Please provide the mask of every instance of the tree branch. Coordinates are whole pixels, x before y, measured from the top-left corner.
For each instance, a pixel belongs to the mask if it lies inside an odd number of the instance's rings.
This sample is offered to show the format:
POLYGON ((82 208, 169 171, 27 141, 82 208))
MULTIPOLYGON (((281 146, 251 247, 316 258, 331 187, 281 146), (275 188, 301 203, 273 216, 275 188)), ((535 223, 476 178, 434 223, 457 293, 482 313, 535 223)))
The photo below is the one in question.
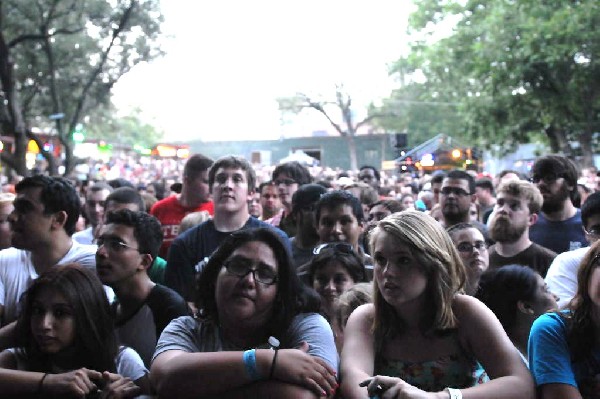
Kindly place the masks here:
POLYGON ((92 71, 87 82, 86 83, 79 98, 75 111, 71 118, 70 128, 73 129, 80 118, 83 107, 90 89, 93 84, 103 69, 109 54, 117 38, 124 29, 137 3, 135 0, 131 0, 129 7, 125 11, 122 16, 117 27, 113 31, 111 40, 108 46, 102 55, 96 69, 92 71))

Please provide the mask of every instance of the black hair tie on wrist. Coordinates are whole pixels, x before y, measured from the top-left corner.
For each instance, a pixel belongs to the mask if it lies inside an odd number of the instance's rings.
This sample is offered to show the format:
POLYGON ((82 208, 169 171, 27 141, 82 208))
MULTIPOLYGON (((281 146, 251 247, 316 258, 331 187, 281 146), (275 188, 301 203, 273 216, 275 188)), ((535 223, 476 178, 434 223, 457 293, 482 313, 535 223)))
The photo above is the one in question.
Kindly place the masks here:
POLYGON ((276 367, 276 362, 279 348, 280 344, 279 340, 272 336, 270 336, 268 341, 271 346, 271 349, 275 351, 272 362, 269 374, 269 379, 273 379, 274 372, 276 367))

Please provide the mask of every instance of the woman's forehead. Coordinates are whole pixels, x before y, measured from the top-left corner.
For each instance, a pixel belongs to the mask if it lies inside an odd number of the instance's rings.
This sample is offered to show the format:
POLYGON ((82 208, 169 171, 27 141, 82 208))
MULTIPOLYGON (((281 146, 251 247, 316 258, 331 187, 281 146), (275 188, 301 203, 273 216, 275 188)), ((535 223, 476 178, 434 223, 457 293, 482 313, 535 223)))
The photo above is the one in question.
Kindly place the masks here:
POLYGON ((276 258, 274 252, 270 246, 263 242, 259 241, 250 241, 241 245, 233 251, 230 257, 240 256, 251 260, 256 262, 260 262, 268 265, 273 267, 273 268, 277 269, 278 263, 276 258))

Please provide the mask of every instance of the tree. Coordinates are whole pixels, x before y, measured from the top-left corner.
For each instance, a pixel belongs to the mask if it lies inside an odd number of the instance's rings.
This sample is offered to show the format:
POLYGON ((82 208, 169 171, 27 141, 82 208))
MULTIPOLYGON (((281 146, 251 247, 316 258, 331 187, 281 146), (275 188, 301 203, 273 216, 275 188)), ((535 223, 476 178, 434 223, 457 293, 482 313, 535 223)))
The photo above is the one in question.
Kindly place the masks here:
MULTIPOLYGON (((41 150, 41 140, 31 132, 32 127, 47 127, 52 126, 64 150, 65 173, 69 173, 74 166, 72 134, 79 123, 110 104, 111 89, 118 79, 140 62, 149 61, 162 54, 158 44, 162 19, 158 0, 89 0, 85 1, 69 0, 45 0, 31 1, 5 0, 0 2, 0 76, 5 108, 0 114, 2 134, 14 136, 14 153, 1 153, 1 160, 20 174, 26 172, 24 158, 28 139, 36 140, 41 150), (52 121, 48 119, 51 114, 57 117, 52 121)), ((42 150, 49 164, 50 173, 56 174, 58 163, 49 153, 42 150)))
POLYGON ((285 113, 299 114, 306 109, 311 109, 319 112, 327 119, 330 124, 340 135, 346 139, 349 149, 351 170, 358 170, 356 147, 354 138, 361 127, 366 126, 375 118, 382 116, 380 113, 373 113, 365 118, 357 122, 355 121, 351 98, 342 85, 336 85, 335 101, 317 100, 303 93, 298 93, 294 96, 290 97, 283 97, 278 99, 279 108, 280 112, 285 113), (338 112, 341 114, 341 124, 335 121, 340 119, 333 115, 338 112))
POLYGON ((136 146, 140 146, 144 148, 150 148, 162 140, 163 132, 151 124, 143 121, 140 109, 134 109, 127 115, 115 118, 116 112, 112 107, 95 114, 86 125, 90 127, 86 129, 86 138, 90 139, 103 140, 109 143, 127 145, 132 147, 136 146))
POLYGON ((596 28, 600 22, 600 9, 595 0, 562 1, 508 0, 486 1, 418 0, 416 12, 411 16, 411 33, 420 39, 412 41, 410 55, 399 60, 392 72, 400 75, 421 74, 426 78, 421 88, 429 99, 442 98, 457 103, 456 112, 468 137, 486 146, 498 145, 509 148, 521 143, 545 139, 554 151, 573 156, 578 153, 573 143, 579 143, 585 166, 593 164, 593 137, 600 127, 600 67, 597 58, 600 47, 600 33, 596 28), (449 36, 436 42, 431 39, 432 26, 448 26, 448 21, 454 21, 454 28, 449 36))

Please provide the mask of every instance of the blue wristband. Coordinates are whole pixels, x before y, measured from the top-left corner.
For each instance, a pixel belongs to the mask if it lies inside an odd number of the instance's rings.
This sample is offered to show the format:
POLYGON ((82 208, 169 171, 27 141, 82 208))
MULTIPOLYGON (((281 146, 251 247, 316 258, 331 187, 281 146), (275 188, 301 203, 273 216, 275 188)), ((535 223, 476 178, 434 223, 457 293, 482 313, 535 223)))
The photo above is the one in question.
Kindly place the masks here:
POLYGON ((247 373, 251 380, 254 381, 260 380, 261 378, 258 372, 256 361, 256 349, 251 349, 243 352, 243 360, 245 367, 247 373))

